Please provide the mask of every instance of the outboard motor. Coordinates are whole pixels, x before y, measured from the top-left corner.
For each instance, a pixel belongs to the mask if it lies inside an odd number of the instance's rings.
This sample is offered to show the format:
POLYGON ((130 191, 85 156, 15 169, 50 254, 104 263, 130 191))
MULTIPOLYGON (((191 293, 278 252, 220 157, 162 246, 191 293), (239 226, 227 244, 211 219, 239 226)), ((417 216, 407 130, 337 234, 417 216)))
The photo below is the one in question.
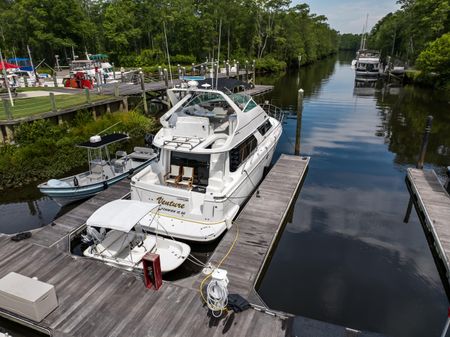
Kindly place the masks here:
POLYGON ((448 166, 447 169, 447 180, 444 186, 448 193, 450 194, 450 166, 448 166))

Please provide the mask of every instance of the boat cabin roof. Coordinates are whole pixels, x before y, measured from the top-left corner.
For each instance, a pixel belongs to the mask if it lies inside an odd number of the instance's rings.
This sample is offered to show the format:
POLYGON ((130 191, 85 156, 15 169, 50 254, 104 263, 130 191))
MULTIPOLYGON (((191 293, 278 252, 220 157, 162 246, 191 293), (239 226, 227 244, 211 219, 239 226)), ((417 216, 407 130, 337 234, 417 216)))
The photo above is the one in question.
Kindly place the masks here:
POLYGON ((159 206, 158 204, 133 200, 124 200, 120 199, 108 203, 97 210, 87 219, 86 224, 88 226, 104 228, 125 232, 129 232, 132 228, 138 224, 141 219, 159 206))
POLYGON ((97 149, 103 147, 104 147, 110 144, 128 139, 129 139, 129 136, 125 134, 119 133, 113 133, 115 134, 110 134, 102 136, 101 136, 99 141, 95 142, 89 141, 78 144, 77 147, 79 147, 91 149, 97 149))

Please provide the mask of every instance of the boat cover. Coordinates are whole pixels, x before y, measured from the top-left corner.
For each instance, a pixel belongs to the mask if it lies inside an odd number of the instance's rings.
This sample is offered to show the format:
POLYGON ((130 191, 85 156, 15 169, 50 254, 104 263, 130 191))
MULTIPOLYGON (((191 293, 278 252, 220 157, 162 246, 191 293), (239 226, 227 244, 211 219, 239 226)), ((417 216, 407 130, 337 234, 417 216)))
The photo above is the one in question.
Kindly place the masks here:
POLYGON ((86 222, 87 226, 101 227, 124 232, 128 232, 147 214, 159 206, 158 204, 145 202, 134 200, 115 200, 101 207, 90 216, 86 222))

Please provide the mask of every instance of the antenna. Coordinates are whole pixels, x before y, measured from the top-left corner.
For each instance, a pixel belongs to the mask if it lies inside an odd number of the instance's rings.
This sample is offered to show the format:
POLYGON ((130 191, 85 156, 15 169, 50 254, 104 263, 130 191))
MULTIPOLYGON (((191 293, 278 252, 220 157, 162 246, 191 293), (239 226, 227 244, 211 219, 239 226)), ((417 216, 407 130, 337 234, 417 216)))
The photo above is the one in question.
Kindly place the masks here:
POLYGON ((163 21, 163 26, 165 38, 166 46, 166 50, 168 61, 169 71, 172 88, 174 86, 173 81, 172 72, 171 68, 170 57, 168 45, 167 35, 166 30, 165 21, 163 21))
MULTIPOLYGON (((218 45, 217 62, 216 79, 216 91, 218 87, 218 82, 220 66, 220 57, 221 39, 221 34, 222 22, 222 18, 220 18, 219 29, 219 36, 218 45)), ((239 74, 238 77, 239 79, 239 74)))

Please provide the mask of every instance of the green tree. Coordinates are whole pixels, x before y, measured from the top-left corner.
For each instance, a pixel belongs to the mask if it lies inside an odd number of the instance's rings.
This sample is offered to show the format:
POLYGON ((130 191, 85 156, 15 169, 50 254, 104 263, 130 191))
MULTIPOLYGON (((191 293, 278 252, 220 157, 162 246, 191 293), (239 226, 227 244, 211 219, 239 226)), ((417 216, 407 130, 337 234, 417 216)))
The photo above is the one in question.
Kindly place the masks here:
POLYGON ((417 67, 423 71, 427 73, 437 73, 442 79, 446 80, 450 80, 450 33, 446 33, 439 38, 429 44, 420 54, 417 59, 417 67))

